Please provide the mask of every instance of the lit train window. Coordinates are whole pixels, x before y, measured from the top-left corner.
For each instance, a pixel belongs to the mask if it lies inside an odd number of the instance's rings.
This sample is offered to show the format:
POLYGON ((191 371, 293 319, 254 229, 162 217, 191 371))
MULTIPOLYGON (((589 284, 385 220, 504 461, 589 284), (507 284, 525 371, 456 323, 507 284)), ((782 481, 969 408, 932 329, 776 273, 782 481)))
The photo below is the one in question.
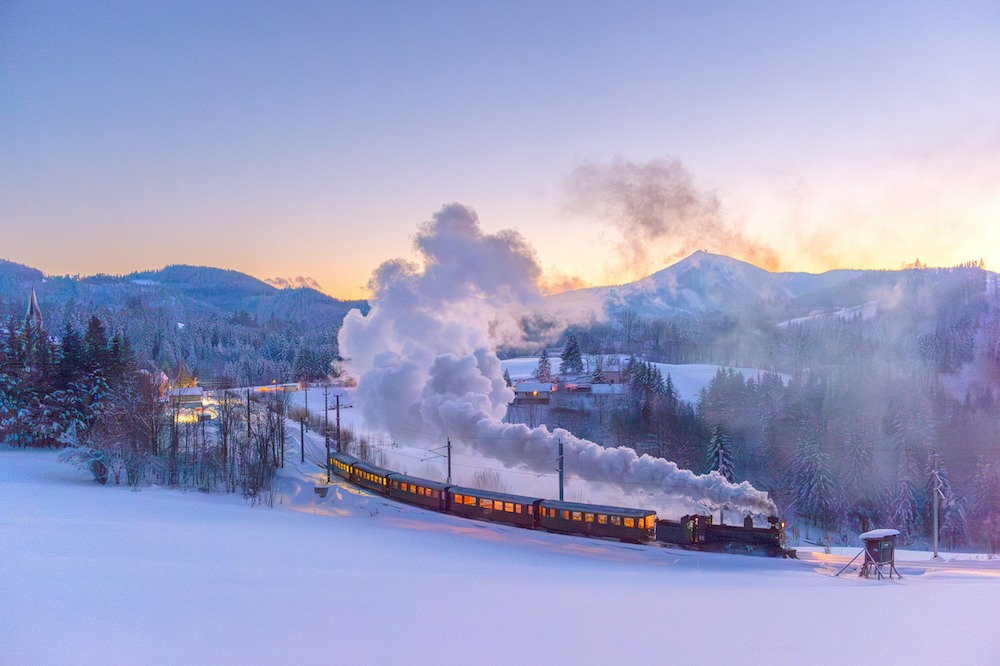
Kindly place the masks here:
POLYGON ((465 499, 465 504, 468 505, 475 505, 476 503, 476 497, 466 496, 465 499))
POLYGON ((594 520, 594 514, 590 513, 586 513, 585 516, 585 522, 593 522, 594 520))
POLYGON ((504 508, 505 512, 514 512, 514 507, 513 503, 505 503, 504 508))
POLYGON ((401 488, 403 492, 407 491, 408 487, 408 484, 404 482, 404 483, 401 484, 401 488))
POLYGON ((619 526, 621 525, 621 521, 620 517, 616 516, 610 516, 610 519, 611 525, 615 526, 619 526))
POLYGON ((572 512, 572 520, 577 521, 582 521, 582 512, 572 512))
POLYGON ((635 526, 635 519, 631 518, 625 518, 624 521, 624 526, 630 528, 634 528, 635 526))
POLYGON ((603 525, 607 524, 607 516, 602 514, 598 514, 597 519, 598 523, 603 525))

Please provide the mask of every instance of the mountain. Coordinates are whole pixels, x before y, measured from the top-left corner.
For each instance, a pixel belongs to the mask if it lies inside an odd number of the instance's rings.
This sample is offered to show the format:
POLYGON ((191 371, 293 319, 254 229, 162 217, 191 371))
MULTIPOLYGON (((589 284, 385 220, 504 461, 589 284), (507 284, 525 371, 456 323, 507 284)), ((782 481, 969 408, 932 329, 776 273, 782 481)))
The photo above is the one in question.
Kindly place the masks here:
POLYGON ((142 367, 162 369, 175 377, 182 366, 203 379, 227 376, 251 384, 301 376, 322 377, 331 371, 331 362, 338 357, 337 332, 350 309, 368 310, 367 301, 341 301, 306 287, 280 289, 240 272, 209 267, 174 265, 155 271, 143 271, 121 276, 99 275, 86 277, 44 276, 39 270, 0 260, 0 314, 5 322, 8 317, 23 318, 30 292, 35 289, 48 333, 60 338, 69 324, 79 331, 85 330, 90 317, 97 314, 109 333, 123 331, 142 367))
POLYGON ((0 300, 14 304, 25 300, 30 289, 34 288, 44 311, 51 313, 70 301, 97 309, 114 311, 138 304, 148 308, 168 307, 179 321, 209 315, 232 315, 243 313, 256 320, 315 320, 318 325, 339 326, 339 322, 351 308, 367 309, 366 301, 340 301, 311 288, 279 289, 256 278, 236 271, 209 267, 173 265, 154 271, 143 271, 121 276, 99 275, 84 277, 56 276, 45 277, 41 271, 0 259, 0 300))
MULTIPOLYGON (((649 276, 628 284, 612 287, 599 287, 560 294, 549 297, 554 309, 561 312, 588 307, 596 312, 612 313, 628 309, 642 316, 651 317, 679 314, 699 314, 745 310, 763 303, 777 303, 792 304, 811 295, 831 294, 856 278, 875 271, 835 270, 819 274, 795 272, 772 273, 742 261, 702 251, 698 251, 673 265, 649 276)), ((834 304, 823 298, 816 298, 816 303, 823 307, 848 307, 864 304, 864 300, 834 304)))

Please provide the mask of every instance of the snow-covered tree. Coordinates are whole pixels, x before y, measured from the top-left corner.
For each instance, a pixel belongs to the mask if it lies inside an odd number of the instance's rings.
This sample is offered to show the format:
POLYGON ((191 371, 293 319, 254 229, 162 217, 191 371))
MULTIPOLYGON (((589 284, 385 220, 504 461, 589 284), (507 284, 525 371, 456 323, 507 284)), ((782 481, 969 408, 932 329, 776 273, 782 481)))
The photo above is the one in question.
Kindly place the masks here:
POLYGON ((570 334, 568 337, 561 355, 561 375, 572 374, 577 375, 582 374, 584 370, 581 350, 577 338, 574 334, 570 334))
POLYGON ((808 518, 825 527, 835 527, 842 519, 842 500, 841 491, 830 474, 828 456, 821 446, 817 437, 808 434, 800 443, 793 461, 793 476, 796 508, 802 516, 808 518))
POLYGON ((735 471, 733 467, 730 439, 721 426, 717 424, 713 428, 708 446, 708 457, 709 471, 715 471, 732 483, 735 479, 735 471))
POLYGON ((542 382, 547 382, 551 380, 552 376, 550 358, 549 360, 547 349, 543 347, 539 356, 538 364, 532 375, 542 382))

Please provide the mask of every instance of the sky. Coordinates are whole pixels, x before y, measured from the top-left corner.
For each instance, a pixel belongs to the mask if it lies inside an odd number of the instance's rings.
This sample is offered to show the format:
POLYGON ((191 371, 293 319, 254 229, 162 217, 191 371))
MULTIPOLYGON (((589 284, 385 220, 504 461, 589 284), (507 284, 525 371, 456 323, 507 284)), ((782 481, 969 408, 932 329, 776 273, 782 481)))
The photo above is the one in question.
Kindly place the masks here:
POLYGON ((363 298, 371 272, 390 257, 412 257, 416 229, 450 201, 474 208, 485 232, 515 229, 534 247, 547 290, 629 281, 660 269, 698 249, 724 253, 773 270, 821 271, 836 268, 896 268, 916 260, 939 266, 981 259, 993 270, 1000 268, 1000 8, 997 2, 888 3, 594 2, 59 2, 4 0, 0 5, 0 257, 56 274, 120 274, 180 263, 231 268, 263 278, 309 276, 337 298, 363 298))

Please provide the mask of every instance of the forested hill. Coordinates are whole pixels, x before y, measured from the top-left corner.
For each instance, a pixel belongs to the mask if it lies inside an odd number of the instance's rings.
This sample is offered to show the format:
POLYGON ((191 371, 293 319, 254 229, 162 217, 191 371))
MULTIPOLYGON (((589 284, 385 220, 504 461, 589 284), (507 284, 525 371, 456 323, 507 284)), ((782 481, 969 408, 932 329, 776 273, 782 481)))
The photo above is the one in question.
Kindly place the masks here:
POLYGON ((97 314, 109 330, 124 332, 141 366, 162 369, 173 377, 181 365, 206 380, 224 375, 252 382, 291 379, 298 374, 323 375, 338 353, 336 336, 344 316, 352 307, 367 311, 367 301, 340 301, 310 288, 280 289, 237 271, 174 264, 158 271, 145 271, 123 276, 45 277, 39 270, 0 259, 0 310, 4 317, 24 318, 31 289, 35 289, 49 335, 61 338, 68 324, 81 331, 92 314, 97 314))

